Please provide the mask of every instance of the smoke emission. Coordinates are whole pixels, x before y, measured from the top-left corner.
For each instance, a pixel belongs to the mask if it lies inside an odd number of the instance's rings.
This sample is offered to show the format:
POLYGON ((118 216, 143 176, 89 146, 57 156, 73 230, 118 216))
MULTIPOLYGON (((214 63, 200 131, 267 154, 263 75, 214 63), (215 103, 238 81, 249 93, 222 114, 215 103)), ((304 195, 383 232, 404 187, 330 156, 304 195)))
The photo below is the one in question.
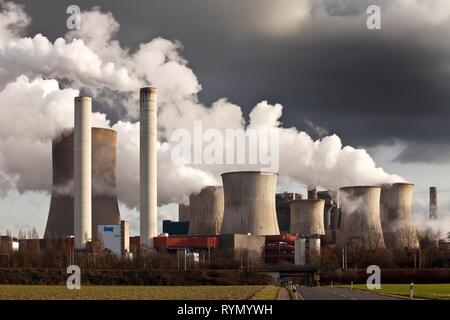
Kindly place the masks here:
POLYGON ((284 128, 279 120, 283 109, 282 105, 262 101, 253 108, 247 122, 240 107, 223 98, 206 107, 199 100, 197 95, 202 88, 195 74, 181 54, 182 43, 159 38, 143 43, 135 50, 124 48, 114 37, 120 26, 111 13, 105 13, 96 7, 82 13, 82 29, 68 32, 64 37, 51 42, 42 34, 26 36, 24 31, 31 20, 24 8, 10 2, 1 3, 0 24, 0 102, 0 172, 19 192, 51 190, 51 140, 61 129, 73 126, 73 98, 81 92, 92 95, 94 100, 101 105, 93 116, 93 126, 110 127, 118 131, 117 179, 119 200, 130 208, 137 208, 139 199, 139 124, 138 119, 139 113, 138 88, 152 83, 158 87, 159 96, 158 197, 159 205, 186 201, 187 196, 207 185, 220 183, 220 174, 243 167, 173 164, 170 157, 173 146, 169 138, 174 129, 183 128, 192 131, 194 121, 202 121, 205 127, 219 130, 257 128, 278 131, 280 144, 280 175, 299 183, 334 189, 349 185, 390 183, 405 181, 401 177, 387 173, 376 165, 370 155, 364 150, 344 145, 338 136, 331 135, 315 141, 305 132, 300 132, 295 128, 284 128), (112 92, 117 99, 110 98, 112 92))

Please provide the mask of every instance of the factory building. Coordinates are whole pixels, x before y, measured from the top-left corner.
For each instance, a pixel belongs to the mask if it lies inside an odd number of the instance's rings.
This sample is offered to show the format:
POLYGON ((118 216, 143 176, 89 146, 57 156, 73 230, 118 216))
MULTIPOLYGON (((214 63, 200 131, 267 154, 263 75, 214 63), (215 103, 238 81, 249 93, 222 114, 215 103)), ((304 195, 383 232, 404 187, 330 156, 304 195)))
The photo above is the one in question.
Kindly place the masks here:
POLYGON ((242 171, 240 172, 231 172, 222 174, 222 178, 224 191, 224 209, 223 222, 221 232, 223 234, 239 234, 266 235, 275 235, 280 234, 277 219, 275 201, 275 197, 277 181, 277 173, 253 171, 242 171))
POLYGON ((177 221, 163 220, 162 226, 163 228, 163 233, 166 233, 171 236, 172 235, 186 235, 188 234, 189 226, 189 221, 177 221))
POLYGON ((327 238, 336 243, 338 228, 339 230, 339 210, 337 204, 336 193, 328 190, 326 191, 321 191, 317 192, 317 198, 325 201, 324 212, 324 222, 325 234, 327 238))
POLYGON ((127 257, 130 251, 130 246, 129 225, 128 221, 121 221, 121 223, 117 225, 98 225, 97 235, 102 244, 103 248, 107 249, 119 256, 127 257))
POLYGON ((265 262, 270 264, 273 263, 294 263, 295 255, 295 246, 296 236, 291 234, 284 234, 280 235, 269 236, 265 237, 265 262))

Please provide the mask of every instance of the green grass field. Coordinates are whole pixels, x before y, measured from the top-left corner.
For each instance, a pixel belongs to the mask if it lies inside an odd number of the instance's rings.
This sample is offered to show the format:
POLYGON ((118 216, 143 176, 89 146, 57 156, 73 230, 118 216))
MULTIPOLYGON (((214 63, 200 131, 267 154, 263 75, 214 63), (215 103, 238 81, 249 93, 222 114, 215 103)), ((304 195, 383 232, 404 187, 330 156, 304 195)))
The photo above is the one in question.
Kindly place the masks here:
MULTIPOLYGON (((414 298, 434 299, 445 300, 450 300, 450 284, 415 284, 414 289, 414 298)), ((382 284, 381 289, 379 290, 369 290, 365 284, 357 284, 359 285, 354 285, 354 289, 365 290, 367 291, 398 295, 409 297, 409 292, 410 284, 382 284)), ((346 286, 344 287, 348 288, 351 286, 346 286)))
POLYGON ((82 286, 80 290, 70 290, 63 286, 27 285, 0 285, 0 300, 109 300, 225 300, 270 299, 276 299, 279 288, 272 286, 82 286))

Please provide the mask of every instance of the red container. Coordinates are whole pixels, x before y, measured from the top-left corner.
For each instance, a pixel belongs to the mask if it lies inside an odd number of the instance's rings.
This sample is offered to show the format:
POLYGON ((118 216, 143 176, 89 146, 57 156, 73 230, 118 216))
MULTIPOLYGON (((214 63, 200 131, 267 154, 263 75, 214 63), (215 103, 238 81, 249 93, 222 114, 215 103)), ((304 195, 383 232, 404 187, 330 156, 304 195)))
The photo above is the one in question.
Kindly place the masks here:
POLYGON ((176 236, 172 237, 157 237, 153 238, 155 248, 195 248, 200 249, 215 248, 219 248, 219 238, 214 236, 176 236))
POLYGON ((266 236, 266 240, 265 241, 267 245, 267 243, 282 242, 294 242, 296 239, 296 235, 290 234, 283 234, 279 235, 274 235, 266 236))

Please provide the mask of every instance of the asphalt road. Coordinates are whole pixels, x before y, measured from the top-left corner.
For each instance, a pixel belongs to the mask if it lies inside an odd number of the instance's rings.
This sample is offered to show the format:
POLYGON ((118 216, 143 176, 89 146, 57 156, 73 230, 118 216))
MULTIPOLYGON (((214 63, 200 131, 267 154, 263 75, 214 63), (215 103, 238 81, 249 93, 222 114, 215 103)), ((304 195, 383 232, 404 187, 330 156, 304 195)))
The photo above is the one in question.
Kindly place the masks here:
POLYGON ((359 291, 341 288, 321 287, 315 287, 311 288, 303 287, 296 287, 297 292, 302 296, 304 300, 399 300, 400 298, 391 297, 389 296, 384 296, 367 292, 363 292, 359 291))

